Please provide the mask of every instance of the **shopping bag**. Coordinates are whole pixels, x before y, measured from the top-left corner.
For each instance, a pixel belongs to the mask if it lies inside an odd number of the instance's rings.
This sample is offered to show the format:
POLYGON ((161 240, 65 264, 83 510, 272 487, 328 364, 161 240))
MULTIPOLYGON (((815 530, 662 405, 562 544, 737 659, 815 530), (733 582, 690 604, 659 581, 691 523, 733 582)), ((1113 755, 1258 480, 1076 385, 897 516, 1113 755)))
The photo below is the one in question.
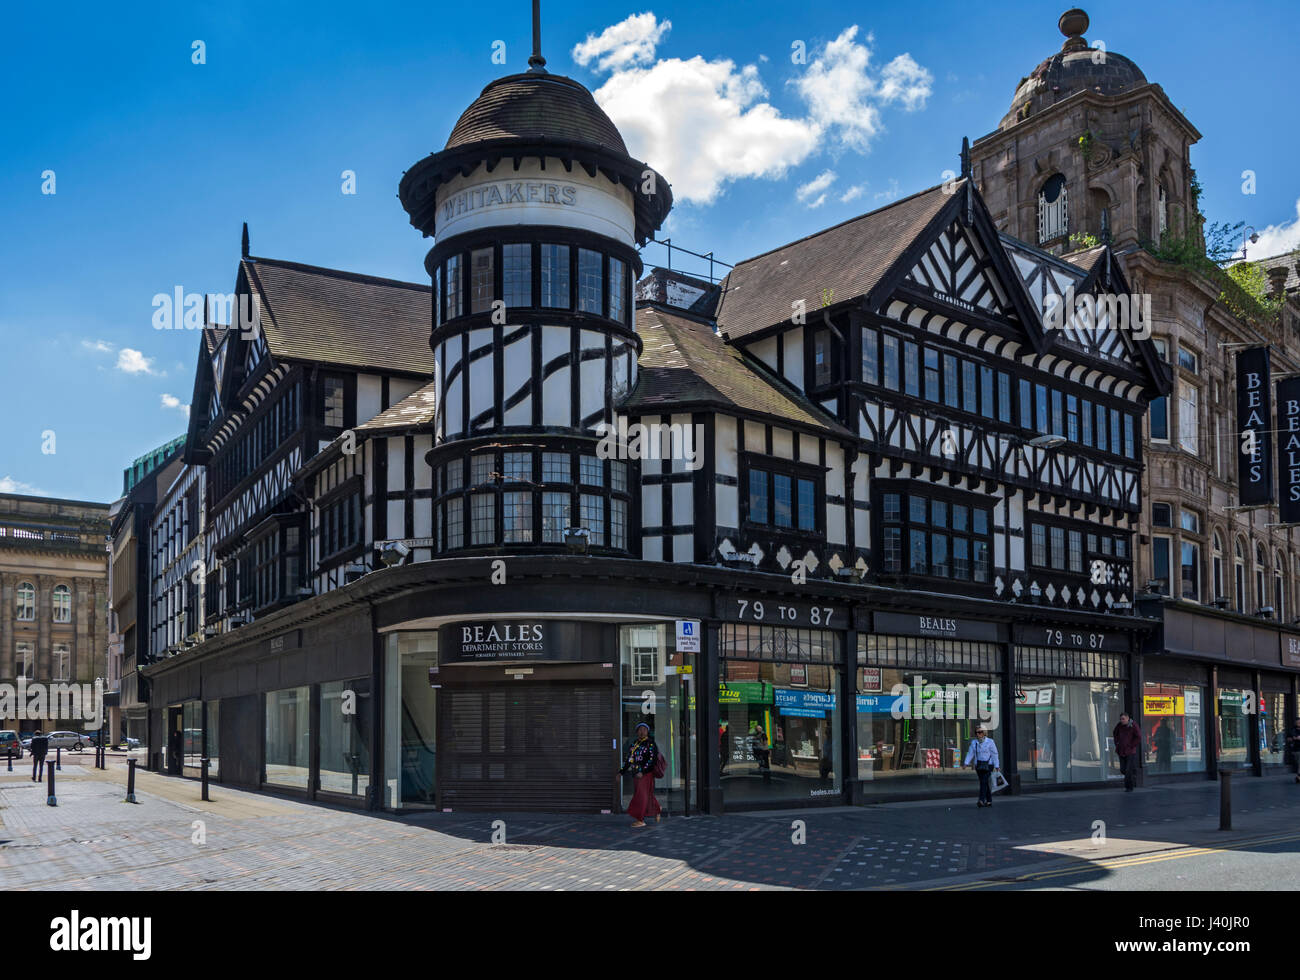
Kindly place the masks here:
POLYGON ((1009 786, 1009 782, 1000 771, 995 770, 992 774, 991 785, 991 792, 995 793, 1009 786))

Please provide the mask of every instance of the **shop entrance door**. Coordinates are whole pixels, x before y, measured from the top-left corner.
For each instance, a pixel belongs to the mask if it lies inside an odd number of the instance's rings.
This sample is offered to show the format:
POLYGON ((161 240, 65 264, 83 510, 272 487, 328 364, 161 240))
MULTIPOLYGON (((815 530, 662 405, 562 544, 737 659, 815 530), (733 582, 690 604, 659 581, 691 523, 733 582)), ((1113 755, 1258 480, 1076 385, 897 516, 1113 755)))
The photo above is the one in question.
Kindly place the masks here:
POLYGON ((169 706, 167 710, 168 718, 166 752, 166 772, 171 775, 178 775, 182 773, 184 745, 184 722, 182 706, 169 706))
POLYGON ((438 804, 445 808, 595 812, 611 809, 614 793, 613 708, 614 688, 611 682, 553 682, 523 679, 492 683, 444 684, 439 692, 438 723, 438 804))

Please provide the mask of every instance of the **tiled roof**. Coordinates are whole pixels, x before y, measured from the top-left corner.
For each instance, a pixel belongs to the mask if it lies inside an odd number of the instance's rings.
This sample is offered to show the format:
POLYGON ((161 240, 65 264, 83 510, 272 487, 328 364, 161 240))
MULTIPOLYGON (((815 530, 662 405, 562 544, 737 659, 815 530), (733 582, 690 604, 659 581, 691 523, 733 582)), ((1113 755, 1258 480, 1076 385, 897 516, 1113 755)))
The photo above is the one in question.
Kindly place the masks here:
POLYGON ((851 434, 786 383, 718 337, 708 324, 652 306, 643 306, 637 309, 636 328, 644 346, 638 362, 638 381, 623 407, 625 411, 680 411, 683 406, 705 405, 740 414, 756 414, 842 435, 851 434))
POLYGON ((428 424, 433 420, 436 408, 436 382, 431 382, 412 393, 394 405, 357 427, 357 431, 369 434, 377 434, 381 431, 406 428, 428 424))
POLYGON ((791 319, 793 302, 802 299, 810 312, 822 306, 823 290, 837 303, 868 294, 965 182, 959 179, 946 194, 940 185, 738 264, 725 280, 716 319, 723 334, 733 340, 791 319))
POLYGON ((524 73, 500 78, 487 85, 480 95, 464 112, 454 127, 445 148, 450 149, 487 140, 509 138, 557 140, 573 140, 607 147, 626 155, 626 147, 615 125, 597 104, 589 91, 579 83, 566 77, 542 73, 524 73))
POLYGON ((431 375, 434 369, 434 357, 428 341, 432 328, 431 287, 265 258, 244 258, 240 263, 261 303, 265 339, 272 356, 278 360, 299 360, 431 375))

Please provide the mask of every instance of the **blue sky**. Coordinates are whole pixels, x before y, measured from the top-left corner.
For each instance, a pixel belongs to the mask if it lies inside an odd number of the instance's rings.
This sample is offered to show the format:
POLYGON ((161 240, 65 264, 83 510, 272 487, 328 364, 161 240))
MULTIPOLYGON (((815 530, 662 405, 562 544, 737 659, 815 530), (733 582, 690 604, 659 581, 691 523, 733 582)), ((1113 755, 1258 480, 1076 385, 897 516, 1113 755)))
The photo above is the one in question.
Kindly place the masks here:
MULTIPOLYGON (((530 46, 530 4, 275 3, 223 0, 213 3, 19 5, 7 12, 8 51, 0 72, 7 137, 0 145, 0 194, 6 226, 0 240, 0 418, 0 489, 108 501, 120 494, 121 471, 133 458, 184 431, 199 341, 197 332, 153 330, 151 298, 159 292, 227 292, 233 287, 241 223, 248 220, 255 254, 421 282, 427 242, 410 226, 395 196, 402 170, 442 145, 460 112, 493 77, 525 69, 530 46), (341 193, 342 171, 356 173, 356 195, 341 193), (506 65, 492 63, 493 42, 505 41, 506 65), (56 194, 41 193, 46 170, 54 170, 56 194), (192 64, 195 40, 204 42, 206 64, 192 64)), ((678 243, 734 262, 940 182, 944 169, 956 169, 960 140, 995 130, 1020 79, 1063 42, 1055 24, 1064 3, 899 3, 753 0, 745 3, 543 4, 543 47, 550 70, 577 78, 599 95, 636 153, 665 173, 679 201, 665 233, 678 243), (807 64, 792 63, 794 42, 803 41, 807 64)), ((1286 0, 1233 5, 1206 2, 1133 4, 1090 2, 1088 38, 1134 59, 1204 134, 1192 152, 1210 220, 1247 221, 1280 247, 1300 245, 1300 139, 1284 89, 1295 76, 1294 5, 1286 0), (1255 195, 1240 191, 1246 168, 1258 174, 1255 195)), ((646 264, 662 264, 663 249, 650 246, 646 264)))

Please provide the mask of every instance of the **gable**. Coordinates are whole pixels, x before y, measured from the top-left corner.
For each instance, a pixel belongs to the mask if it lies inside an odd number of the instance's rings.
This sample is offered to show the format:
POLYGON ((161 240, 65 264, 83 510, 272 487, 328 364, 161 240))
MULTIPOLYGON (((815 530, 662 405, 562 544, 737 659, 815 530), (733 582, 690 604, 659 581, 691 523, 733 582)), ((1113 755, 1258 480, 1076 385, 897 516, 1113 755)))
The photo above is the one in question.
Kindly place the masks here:
POLYGON ((1007 318, 1013 314, 1007 290, 999 281, 989 253, 975 235, 955 221, 937 236, 905 277, 903 281, 932 292, 945 299, 957 299, 994 317, 1007 318))

